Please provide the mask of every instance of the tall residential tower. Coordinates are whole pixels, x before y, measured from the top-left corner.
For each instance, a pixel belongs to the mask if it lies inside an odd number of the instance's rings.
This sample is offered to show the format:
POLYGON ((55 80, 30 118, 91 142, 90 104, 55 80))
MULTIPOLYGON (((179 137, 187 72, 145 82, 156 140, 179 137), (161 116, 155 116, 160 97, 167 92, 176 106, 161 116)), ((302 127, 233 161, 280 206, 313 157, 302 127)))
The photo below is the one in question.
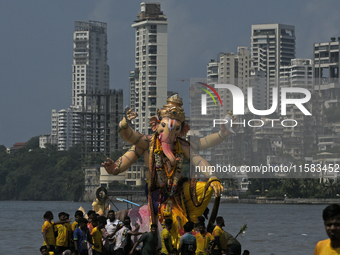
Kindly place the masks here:
POLYGON ((132 26, 135 30, 135 70, 130 73, 130 106, 139 114, 135 121, 135 130, 141 133, 147 134, 152 132, 148 127, 148 118, 156 114, 157 108, 161 109, 165 103, 166 105, 167 93, 167 20, 162 11, 159 3, 149 3, 141 2, 141 12, 137 15, 137 19, 132 26))
POLYGON ((290 60, 295 58, 295 27, 291 25, 275 24, 259 24, 257 25, 252 25, 251 30, 251 52, 253 60, 253 66, 256 71, 264 71, 266 78, 266 86, 267 110, 271 106, 272 100, 272 87, 279 87, 279 82, 280 66, 287 66, 291 64, 290 60))
POLYGON ((121 148, 122 142, 117 132, 119 120, 123 111, 123 91, 109 90, 109 67, 107 64, 107 27, 106 23, 95 21, 76 21, 73 38, 72 90, 72 104, 69 108, 58 111, 52 109, 51 144, 57 144, 59 150, 67 150, 76 144, 80 144, 83 154, 83 160, 88 154, 103 153, 110 157, 110 153, 121 148))
MULTIPOLYGON (((82 103, 82 94, 87 93, 98 93, 103 92, 109 89, 109 67, 107 64, 107 24, 102 22, 94 21, 76 21, 75 24, 73 40, 74 40, 73 49, 72 81, 72 106, 81 107, 82 103)), ((89 103, 90 106, 92 102, 86 102, 85 104, 89 103)), ((84 99, 89 101, 90 99, 84 99)))

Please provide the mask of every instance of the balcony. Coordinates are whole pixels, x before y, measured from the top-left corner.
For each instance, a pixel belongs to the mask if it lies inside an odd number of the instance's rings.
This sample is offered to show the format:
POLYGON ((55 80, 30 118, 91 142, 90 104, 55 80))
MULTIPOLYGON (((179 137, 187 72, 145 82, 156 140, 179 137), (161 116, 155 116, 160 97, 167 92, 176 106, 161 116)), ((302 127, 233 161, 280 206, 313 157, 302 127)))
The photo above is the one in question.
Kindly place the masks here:
POLYGON ((88 56, 88 54, 86 53, 79 53, 75 52, 74 54, 74 58, 87 58, 88 56))
POLYGON ((155 39, 151 39, 148 41, 148 45, 150 45, 157 44, 157 40, 155 39))

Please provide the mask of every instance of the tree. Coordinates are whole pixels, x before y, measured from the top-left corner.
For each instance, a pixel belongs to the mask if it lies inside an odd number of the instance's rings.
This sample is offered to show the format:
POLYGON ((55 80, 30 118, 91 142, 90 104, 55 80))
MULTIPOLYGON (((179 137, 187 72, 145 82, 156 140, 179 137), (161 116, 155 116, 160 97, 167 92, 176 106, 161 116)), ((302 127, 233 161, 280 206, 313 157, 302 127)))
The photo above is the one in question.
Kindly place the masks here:
POLYGON ((14 154, 0 153, 0 199, 11 200, 71 200, 76 201, 82 196, 82 192, 84 185, 84 175, 82 170, 80 150, 72 147, 69 151, 57 151, 56 146, 46 146, 46 150, 38 147, 38 137, 33 137, 24 147, 20 149, 14 154))

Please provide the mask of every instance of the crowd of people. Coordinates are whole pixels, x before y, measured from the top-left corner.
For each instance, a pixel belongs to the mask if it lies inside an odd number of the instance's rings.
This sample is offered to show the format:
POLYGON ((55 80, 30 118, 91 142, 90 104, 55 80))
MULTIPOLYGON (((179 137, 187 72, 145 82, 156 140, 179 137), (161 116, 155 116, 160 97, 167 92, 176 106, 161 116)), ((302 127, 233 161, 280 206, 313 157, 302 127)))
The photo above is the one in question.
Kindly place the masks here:
MULTIPOLYGON (((188 221, 181 229, 180 217, 177 218, 180 238, 178 247, 173 246, 171 231, 173 222, 171 219, 166 219, 164 228, 161 232, 161 242, 158 241, 158 227, 155 223, 150 226, 150 232, 144 233, 139 232, 139 227, 137 223, 132 230, 130 217, 126 216, 123 221, 116 219, 114 210, 108 211, 107 218, 104 216, 100 216, 91 210, 86 214, 79 210, 74 213, 75 221, 71 224, 69 214, 62 212, 58 214, 59 221, 53 223, 53 212, 47 211, 44 215, 45 222, 42 226, 43 244, 40 249, 41 254, 46 255, 54 254, 71 255, 177 255, 241 255, 241 245, 237 239, 222 229, 225 226, 223 217, 216 217, 216 225, 210 230, 205 227, 205 217, 199 216, 195 225, 192 221, 188 221), (133 243, 131 236, 142 236, 133 243), (157 247, 160 242, 162 247, 157 247)), ((323 214, 324 226, 329 239, 323 240, 317 243, 314 254, 321 255, 340 254, 340 205, 336 204, 331 204, 324 209, 323 214)), ((244 250, 242 254, 246 255, 250 254, 249 250, 244 250)))
MULTIPOLYGON (((219 255, 241 255, 241 244, 231 235, 222 229, 224 225, 224 221, 223 217, 217 217, 215 227, 208 231, 205 224, 205 217, 199 216, 196 223, 189 221, 181 228, 180 218, 178 218, 178 226, 180 238, 178 247, 173 246, 171 231, 173 222, 171 219, 165 219, 164 228, 161 232, 161 242, 158 241, 158 227, 155 223, 150 226, 150 232, 143 233, 139 231, 139 225, 136 223, 133 230, 130 217, 126 216, 123 221, 116 219, 114 210, 111 210, 107 213, 107 217, 98 215, 95 211, 91 210, 86 214, 77 209, 74 216, 75 219, 72 225, 69 214, 62 212, 58 214, 59 221, 53 222, 53 212, 47 211, 44 215, 44 224, 42 225, 43 245, 40 249, 41 254, 46 255, 54 254, 71 255, 145 255, 219 255), (132 236, 141 236, 133 242, 132 236)), ((244 250, 243 255, 248 255, 250 251, 244 250)))

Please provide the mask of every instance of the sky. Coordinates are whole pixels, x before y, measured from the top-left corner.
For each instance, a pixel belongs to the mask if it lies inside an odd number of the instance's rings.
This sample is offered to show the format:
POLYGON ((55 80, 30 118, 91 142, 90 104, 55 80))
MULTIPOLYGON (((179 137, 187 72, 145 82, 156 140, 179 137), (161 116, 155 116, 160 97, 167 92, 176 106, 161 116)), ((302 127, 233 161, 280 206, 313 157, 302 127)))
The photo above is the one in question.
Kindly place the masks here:
MULTIPOLYGON (((11 148, 15 142, 26 142, 32 137, 51 133, 51 109, 61 110, 71 106, 71 75, 74 22, 78 20, 94 20, 108 23, 108 63, 110 67, 110 89, 123 89, 124 97, 124 105, 128 105, 129 91, 128 73, 134 69, 134 30, 131 26, 140 10, 141 1, 131 0, 87 0, 77 1, 55 0, 0 0, 0 144, 11 148)), ((168 90, 177 92, 184 100, 184 111, 189 114, 189 78, 206 78, 206 67, 211 59, 216 59, 220 52, 237 52, 237 47, 242 46, 250 47, 251 24, 279 23, 295 26, 296 44, 296 58, 313 58, 313 43, 328 42, 331 37, 340 37, 340 0, 299 0, 274 1, 270 0, 160 0, 161 8, 168 19, 168 90)))

